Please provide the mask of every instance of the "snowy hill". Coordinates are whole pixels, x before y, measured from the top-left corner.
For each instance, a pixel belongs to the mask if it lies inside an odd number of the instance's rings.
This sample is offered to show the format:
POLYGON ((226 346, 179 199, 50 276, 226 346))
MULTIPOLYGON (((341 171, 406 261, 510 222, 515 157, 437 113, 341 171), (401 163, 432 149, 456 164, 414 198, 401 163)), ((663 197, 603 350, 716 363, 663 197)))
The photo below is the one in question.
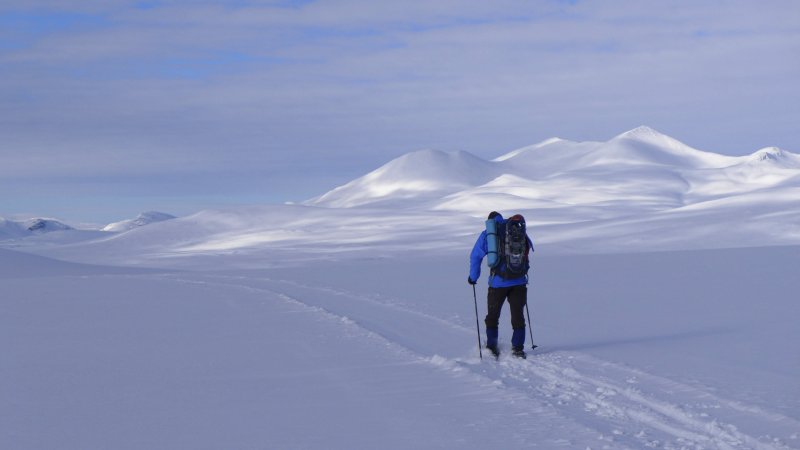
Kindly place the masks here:
POLYGON ((23 227, 28 231, 32 233, 46 233, 54 231, 59 231, 72 230, 72 227, 54 219, 48 219, 36 218, 34 219, 30 219, 23 222, 23 227))
POLYGON ((376 206, 389 205, 419 209, 439 209, 477 214, 499 207, 490 205, 515 205, 519 209, 591 206, 617 208, 620 214, 675 208, 728 195, 741 194, 763 189, 800 185, 800 156, 775 148, 762 149, 743 157, 727 156, 698 150, 648 127, 640 127, 619 135, 606 142, 588 142, 578 143, 556 138, 508 153, 488 162, 468 153, 416 152, 401 157, 366 175, 306 203, 310 205, 331 207, 376 206))
POLYGON ((148 212, 144 212, 140 214, 135 218, 109 224, 103 228, 103 231, 116 232, 121 232, 158 222, 174 219, 176 216, 160 212, 150 211, 148 212))
POLYGON ((616 136, 606 143, 600 144, 591 154, 587 161, 580 161, 577 165, 608 164, 651 164, 690 169, 711 168, 719 168, 735 163, 736 158, 698 150, 646 126, 641 126, 616 136))
POLYGON ((467 152, 444 153, 440 151, 424 150, 404 155, 369 173, 308 202, 310 204, 331 207, 348 207, 380 204, 384 206, 400 204, 405 200, 413 200, 413 205, 425 199, 435 199, 456 191, 487 182, 501 173, 491 162, 485 161, 467 152))
MULTIPOLYGON (((425 252, 456 251, 469 245, 488 211, 523 212, 540 245, 555 253, 613 253, 671 249, 725 248, 800 244, 800 156, 784 150, 769 147, 738 158, 698 150, 649 128, 640 127, 603 142, 576 142, 554 138, 487 161, 465 152, 448 153, 429 150, 409 153, 302 205, 277 205, 204 211, 185 217, 157 222, 122 233, 46 250, 48 255, 91 262, 174 264, 194 256, 246 255, 255 265, 267 255, 286 255, 296 258, 334 258, 347 254, 381 254, 388 251, 425 252)), ((107 229, 132 227, 137 220, 110 225, 107 229)), ((237 265, 247 258, 236 257, 237 265)))
POLYGON ((73 230, 72 227, 54 219, 38 218, 16 221, 0 217, 0 239, 13 239, 42 234, 57 231, 73 230))

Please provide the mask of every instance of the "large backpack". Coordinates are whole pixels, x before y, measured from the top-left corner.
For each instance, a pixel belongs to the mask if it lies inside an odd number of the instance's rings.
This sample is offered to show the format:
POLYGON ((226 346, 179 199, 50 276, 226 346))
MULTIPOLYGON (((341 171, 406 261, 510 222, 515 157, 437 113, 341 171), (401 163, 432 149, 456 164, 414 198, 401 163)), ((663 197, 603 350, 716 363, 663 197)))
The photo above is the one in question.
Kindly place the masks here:
POLYGON ((526 275, 529 268, 528 253, 529 251, 525 220, 523 216, 517 214, 508 219, 504 224, 497 224, 496 232, 497 242, 497 258, 490 258, 489 262, 493 275, 498 275, 505 279, 512 279, 519 278, 526 275))

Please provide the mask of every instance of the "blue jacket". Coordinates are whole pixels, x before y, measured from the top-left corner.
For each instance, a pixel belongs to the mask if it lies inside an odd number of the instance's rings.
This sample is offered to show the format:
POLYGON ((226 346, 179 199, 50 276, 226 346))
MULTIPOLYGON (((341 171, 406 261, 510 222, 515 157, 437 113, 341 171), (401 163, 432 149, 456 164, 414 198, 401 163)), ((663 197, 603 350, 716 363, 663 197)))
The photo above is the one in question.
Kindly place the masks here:
MULTIPOLYGON (((469 277, 476 282, 479 278, 481 273, 481 266, 483 259, 488 253, 487 234, 485 229, 479 236, 470 254, 470 272, 469 277)), ((507 287, 528 284, 528 275, 514 279, 504 279, 498 275, 489 276, 489 287, 507 287)), ((497 215, 494 219, 500 224, 504 224, 506 221, 501 215, 497 215)), ((534 251, 533 243, 530 237, 526 236, 531 253, 534 251)))

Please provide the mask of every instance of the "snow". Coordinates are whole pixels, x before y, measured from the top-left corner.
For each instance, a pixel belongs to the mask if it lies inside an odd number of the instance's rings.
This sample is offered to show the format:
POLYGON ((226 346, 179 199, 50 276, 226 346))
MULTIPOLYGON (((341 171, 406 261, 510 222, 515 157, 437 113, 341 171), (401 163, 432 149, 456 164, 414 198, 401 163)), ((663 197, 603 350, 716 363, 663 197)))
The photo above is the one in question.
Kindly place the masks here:
MULTIPOLYGON (((18 222, 3 220, 0 253, 0 416, 0 441, 5 449, 150 448, 523 448, 800 449, 800 341, 797 264, 800 259, 800 187, 795 153, 768 148, 740 158, 696 151, 649 128, 638 128, 602 144, 551 140, 487 161, 465 153, 416 152, 303 205, 271 205, 210 210, 115 232, 65 230, 37 235, 24 232, 18 222), (536 348, 525 361, 509 357, 510 325, 506 309, 500 321, 501 360, 478 357, 474 295, 466 281, 468 255, 488 210, 525 214, 535 245, 528 305, 536 348)), ((482 333, 487 285, 482 278, 476 292, 482 333)))
MULTIPOLYGON (((346 259, 276 269, 140 273, 133 269, 113 269, 36 259, 36 276, 3 278, 0 282, 3 398, 1 437, 12 448, 208 448, 485 447, 553 447, 670 448, 798 448, 791 436, 798 428, 798 357, 785 344, 800 338, 795 321, 800 308, 793 296, 799 286, 792 263, 800 256, 798 247, 609 255, 549 255, 544 247, 536 258, 530 301, 536 342, 542 346, 527 361, 478 359, 471 292, 462 279, 465 255, 450 254, 420 262, 410 258, 346 259)), ((506 351, 509 334, 505 313, 500 336, 506 351)), ((18 256, 6 250, 0 254, 7 265, 18 256)))
POLYGON ((547 223, 576 222, 675 209, 735 195, 745 195, 762 190, 800 187, 800 156, 782 149, 766 148, 745 156, 735 157, 698 150, 648 127, 640 127, 621 134, 606 142, 575 142, 554 138, 535 145, 516 150, 489 161, 465 152, 450 153, 425 151, 405 155, 366 175, 305 203, 312 206, 440 210, 466 213, 474 217, 485 215, 487 210, 502 208, 533 210, 547 223))
POLYGON ((15 239, 33 235, 40 235, 46 233, 69 230, 72 230, 73 228, 55 219, 39 218, 34 218, 23 220, 13 220, 0 217, 0 240, 9 239, 15 239))
POLYGON ((420 195, 436 198, 457 189, 484 183, 492 178, 492 174, 497 171, 490 162, 485 161, 467 152, 448 153, 434 150, 424 150, 404 155, 394 160, 362 177, 310 201, 311 204, 333 207, 351 207, 379 202, 389 199, 394 203, 407 198, 414 198, 414 204, 418 204, 420 195))
POLYGON ((139 227, 166 220, 174 219, 176 217, 169 214, 153 211, 143 212, 133 219, 129 219, 109 224, 103 228, 103 231, 118 232, 127 231, 139 227))

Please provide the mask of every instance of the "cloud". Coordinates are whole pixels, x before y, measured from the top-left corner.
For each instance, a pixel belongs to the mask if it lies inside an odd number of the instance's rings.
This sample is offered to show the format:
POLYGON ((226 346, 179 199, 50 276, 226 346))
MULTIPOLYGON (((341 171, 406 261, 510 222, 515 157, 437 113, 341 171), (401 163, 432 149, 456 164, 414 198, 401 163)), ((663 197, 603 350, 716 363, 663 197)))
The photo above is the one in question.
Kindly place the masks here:
POLYGON ((697 147, 740 154, 773 144, 800 152, 800 133, 797 129, 800 68, 800 9, 794 1, 739 2, 639 1, 578 2, 442 1, 375 2, 356 0, 301 2, 234 1, 72 2, 39 0, 0 7, 2 29, 0 37, 14 45, 0 46, 0 132, 2 136, 0 176, 89 177, 99 174, 163 177, 175 171, 190 185, 193 172, 199 185, 215 170, 223 177, 236 173, 238 187, 260 188, 266 172, 276 192, 287 185, 286 199, 308 198, 369 170, 395 156, 418 148, 465 149, 488 157, 556 135, 572 139, 606 139, 636 125, 649 124, 697 147))

